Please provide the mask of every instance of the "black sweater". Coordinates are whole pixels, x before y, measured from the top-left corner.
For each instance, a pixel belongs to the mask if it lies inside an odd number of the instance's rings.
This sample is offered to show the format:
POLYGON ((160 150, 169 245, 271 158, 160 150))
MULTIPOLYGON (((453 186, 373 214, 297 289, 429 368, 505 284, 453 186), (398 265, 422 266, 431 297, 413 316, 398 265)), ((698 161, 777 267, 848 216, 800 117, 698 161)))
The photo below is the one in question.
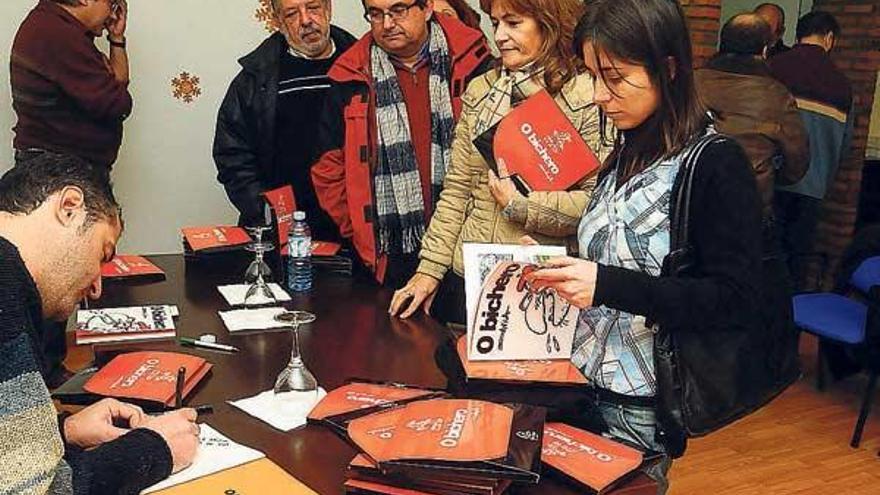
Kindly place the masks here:
MULTIPOLYGON (((52 409, 48 391, 39 375, 41 357, 39 332, 42 327, 42 306, 39 292, 16 247, 0 236, 0 391, 19 413, 0 406, 0 444, 24 447, 22 453, 35 458, 25 463, 37 471, 56 455, 57 433, 47 434, 43 414, 52 409)), ((51 476, 50 481, 41 478, 40 482, 51 483, 49 494, 135 494, 165 478, 171 473, 172 459, 170 449, 159 433, 146 429, 135 429, 115 440, 88 451, 69 445, 64 446, 64 456, 53 470, 39 475, 51 476)), ((18 480, 25 484, 36 478, 26 470, 0 474, 4 480, 18 480)), ((0 459, 0 471, 11 467, 0 459)), ((55 416, 49 412, 53 422, 55 416)))
POLYGON ((754 175, 742 149, 731 139, 709 145, 700 158, 694 178, 690 237, 696 252, 697 276, 688 278, 658 277, 617 267, 599 265, 594 303, 645 317, 661 325, 677 328, 709 329, 750 324, 757 308, 757 295, 761 281, 761 204, 754 175))

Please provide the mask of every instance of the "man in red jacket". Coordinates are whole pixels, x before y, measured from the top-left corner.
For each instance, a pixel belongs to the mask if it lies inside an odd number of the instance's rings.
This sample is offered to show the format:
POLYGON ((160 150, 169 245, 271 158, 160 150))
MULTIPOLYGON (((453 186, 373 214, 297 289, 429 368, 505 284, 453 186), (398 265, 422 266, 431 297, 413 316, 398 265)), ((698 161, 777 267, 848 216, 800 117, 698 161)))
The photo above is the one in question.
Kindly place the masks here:
MULTIPOLYGON (((18 118, 13 142, 16 166, 26 166, 28 161, 48 151, 75 156, 100 167, 111 168, 117 157, 122 137, 122 123, 132 110, 132 98, 128 91, 129 73, 125 34, 127 15, 127 0, 41 0, 20 25, 12 47, 10 66, 10 76, 14 109, 18 118), (109 58, 95 46, 94 39, 106 30, 110 46, 109 58)), ((50 388, 59 385, 69 375, 62 366, 66 353, 63 324, 51 323, 44 328, 44 353, 47 358, 45 377, 50 388)))
POLYGON ((450 157, 453 129, 461 108, 460 98, 468 81, 488 67, 489 51, 481 33, 447 16, 434 16, 432 0, 363 0, 365 18, 370 24, 371 30, 336 61, 328 73, 334 85, 326 100, 319 132, 319 158, 311 171, 316 192, 321 206, 337 224, 343 237, 350 240, 364 265, 385 285, 397 289, 414 274, 423 235, 441 188, 450 157))

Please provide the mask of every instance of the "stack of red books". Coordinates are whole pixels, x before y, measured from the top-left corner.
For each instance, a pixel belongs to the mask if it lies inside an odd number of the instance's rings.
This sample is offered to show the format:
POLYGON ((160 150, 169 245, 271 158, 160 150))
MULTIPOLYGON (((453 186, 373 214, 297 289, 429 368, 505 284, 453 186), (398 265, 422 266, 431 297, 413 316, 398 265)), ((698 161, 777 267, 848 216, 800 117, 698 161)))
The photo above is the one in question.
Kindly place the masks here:
POLYGON ((392 490, 407 489, 429 494, 445 495, 455 493, 492 495, 504 492, 513 482, 536 484, 540 478, 540 454, 545 414, 543 409, 520 404, 498 404, 476 400, 438 398, 417 401, 352 420, 347 427, 348 436, 361 453, 349 466, 347 488, 360 493, 396 493, 392 490))
POLYGON ((345 486, 349 493, 376 494, 436 495, 459 494, 490 495, 503 493, 512 483, 537 483, 540 477, 540 456, 545 414, 542 408, 517 404, 496 404, 480 400, 450 399, 445 392, 402 385, 359 381, 350 383, 328 394, 309 415, 309 421, 329 426, 361 451, 350 463, 345 486))

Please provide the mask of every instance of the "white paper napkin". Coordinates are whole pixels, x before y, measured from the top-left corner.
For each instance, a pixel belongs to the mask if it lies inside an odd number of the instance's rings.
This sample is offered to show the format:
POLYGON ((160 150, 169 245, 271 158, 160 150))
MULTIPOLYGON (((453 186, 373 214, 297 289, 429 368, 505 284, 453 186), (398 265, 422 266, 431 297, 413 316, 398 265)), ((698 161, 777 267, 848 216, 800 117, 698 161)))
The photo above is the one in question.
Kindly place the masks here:
POLYGON ((285 328, 290 328, 289 326, 274 320, 275 316, 285 311, 285 309, 280 307, 264 307, 266 308, 244 309, 218 312, 229 332, 234 332, 250 330, 259 330, 285 328))
MULTIPOLYGON (((249 284, 236 284, 230 285, 217 286, 219 291, 230 306, 240 306, 244 304, 245 295, 250 286, 249 284)), ((266 298, 257 299, 253 304, 271 304, 275 302, 290 301, 291 297, 281 286, 276 283, 269 283, 268 286, 277 301, 266 298)))
POLYGON ((267 423, 276 429, 286 432, 306 424, 308 414, 321 399, 326 395, 326 391, 320 386, 317 392, 289 392, 276 395, 273 390, 263 392, 255 396, 234 401, 227 402, 250 415, 267 423))
POLYGON ((141 495, 150 493, 193 480, 265 457, 264 453, 234 442, 207 424, 200 424, 200 445, 191 466, 142 491, 141 495))

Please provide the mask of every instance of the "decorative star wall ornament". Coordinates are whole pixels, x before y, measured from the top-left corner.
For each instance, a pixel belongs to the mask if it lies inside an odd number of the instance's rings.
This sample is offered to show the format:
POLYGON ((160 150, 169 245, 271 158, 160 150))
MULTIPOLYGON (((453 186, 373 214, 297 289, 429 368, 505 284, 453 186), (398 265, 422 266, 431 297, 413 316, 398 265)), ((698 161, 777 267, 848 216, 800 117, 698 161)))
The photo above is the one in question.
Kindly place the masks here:
POLYGON ((176 99, 181 100, 186 103, 192 103, 195 99, 201 95, 200 81, 199 77, 191 75, 187 72, 181 72, 179 76, 173 78, 171 81, 173 89, 173 95, 176 99))
POLYGON ((260 5, 256 10, 254 15, 257 21, 263 23, 266 30, 270 32, 276 32, 279 28, 277 17, 275 16, 272 4, 272 0, 258 0, 260 5))

